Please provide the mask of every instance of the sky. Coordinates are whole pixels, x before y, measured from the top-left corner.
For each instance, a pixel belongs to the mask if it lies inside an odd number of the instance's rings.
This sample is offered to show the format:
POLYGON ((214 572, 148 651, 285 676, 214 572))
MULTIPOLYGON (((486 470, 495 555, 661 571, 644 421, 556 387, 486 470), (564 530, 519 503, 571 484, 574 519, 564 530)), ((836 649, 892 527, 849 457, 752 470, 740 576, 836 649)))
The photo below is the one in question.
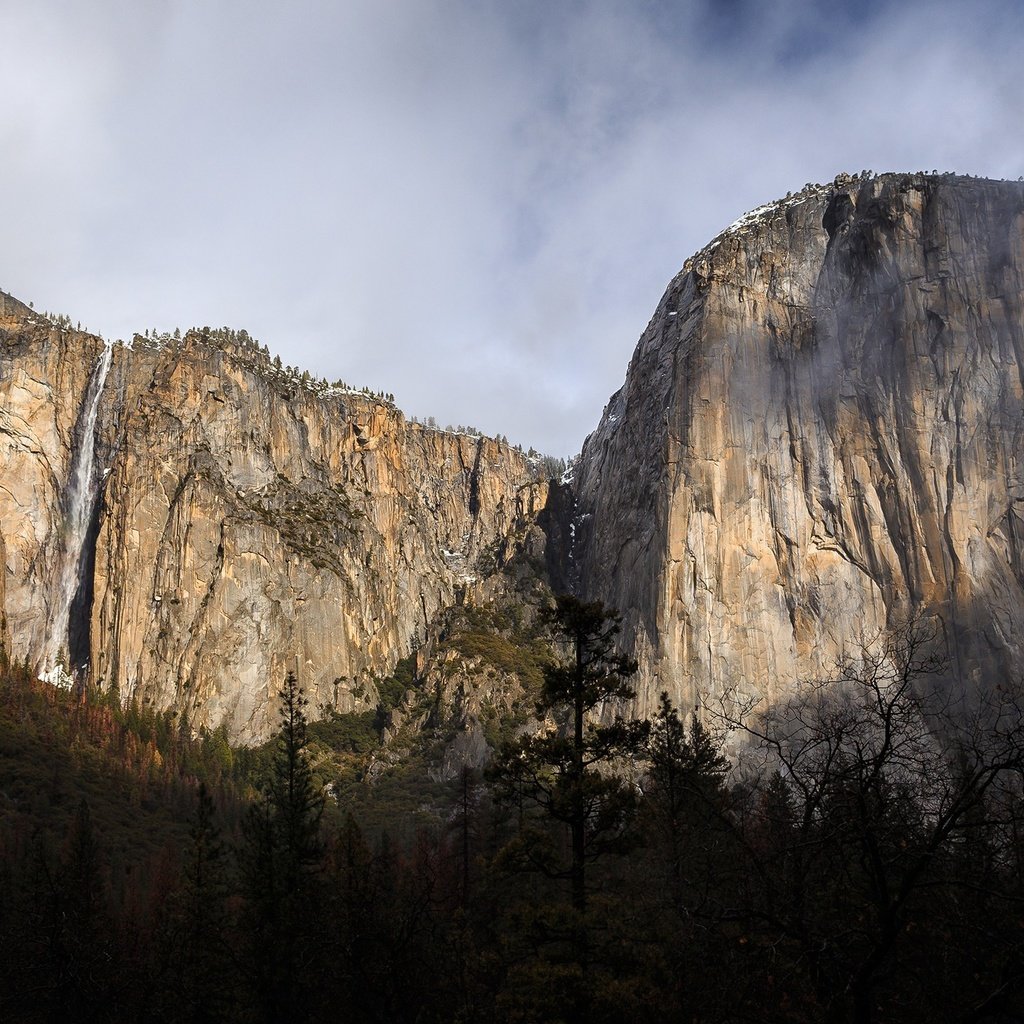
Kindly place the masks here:
POLYGON ((393 393, 405 413, 478 428, 550 454, 573 455, 622 381, 632 352, 665 287, 687 258, 745 211, 844 170, 944 170, 1016 179, 1024 170, 1024 4, 1017 0, 952 2, 687 0, 321 0, 0 0, 0 289, 112 338, 204 325, 244 328, 288 363, 322 376, 393 393))

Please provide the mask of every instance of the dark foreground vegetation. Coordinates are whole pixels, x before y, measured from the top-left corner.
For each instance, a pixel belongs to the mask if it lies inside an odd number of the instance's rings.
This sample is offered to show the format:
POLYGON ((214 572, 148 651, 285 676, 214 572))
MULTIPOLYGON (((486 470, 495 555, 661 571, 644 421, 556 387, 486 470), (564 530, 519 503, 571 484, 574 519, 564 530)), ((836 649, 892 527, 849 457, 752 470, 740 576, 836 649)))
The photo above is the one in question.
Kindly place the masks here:
POLYGON ((600 712, 629 697, 633 665, 614 651, 616 619, 599 606, 561 598, 543 617, 556 652, 538 692, 539 731, 508 736, 488 769, 429 790, 435 814, 411 831, 407 806, 327 793, 309 751, 332 740, 345 757, 376 741, 372 719, 307 726, 305 701, 294 678, 283 684, 280 736, 263 754, 233 751, 218 733, 194 739, 171 718, 45 687, 15 668, 0 674, 0 1019, 5 1021, 714 1022, 1018 1021, 1024 1019, 1024 742, 1017 691, 994 686, 960 705, 943 696, 936 640, 915 624, 896 630, 835 674, 765 711, 732 700, 684 721, 666 698, 647 724, 613 722, 600 712), (734 768, 720 750, 724 737, 740 755, 734 768))

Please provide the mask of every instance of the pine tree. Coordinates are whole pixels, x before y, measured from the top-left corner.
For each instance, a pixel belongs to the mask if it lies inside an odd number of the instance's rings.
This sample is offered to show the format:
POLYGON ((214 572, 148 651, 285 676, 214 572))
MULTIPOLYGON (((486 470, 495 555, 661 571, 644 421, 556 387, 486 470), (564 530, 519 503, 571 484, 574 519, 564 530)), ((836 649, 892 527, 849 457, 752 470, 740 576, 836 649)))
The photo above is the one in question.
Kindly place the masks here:
POLYGON ((323 852, 320 834, 320 823, 325 799, 316 787, 307 754, 307 721, 305 711, 308 703, 293 673, 289 672, 281 696, 280 729, 272 766, 269 789, 273 804, 287 883, 298 884, 302 875, 318 864, 323 852))
POLYGON ((95 835, 88 803, 83 799, 69 825, 61 855, 60 874, 55 911, 56 924, 51 933, 51 952, 55 959, 57 996, 61 1007, 69 1017, 86 1020, 95 1019, 104 1003, 109 981, 107 973, 112 954, 110 938, 112 929, 107 911, 101 851, 95 835))
POLYGON ((632 826, 637 804, 634 788, 617 772, 624 758, 634 758, 643 747, 647 726, 617 719, 611 724, 597 724, 592 713, 635 696, 630 680, 637 663, 615 649, 621 617, 599 602, 585 602, 565 594, 540 615, 558 655, 546 668, 536 711, 546 730, 504 745, 490 773, 499 799, 519 806, 519 832, 500 854, 498 862, 514 869, 536 871, 546 878, 567 883, 567 904, 546 897, 518 904, 508 938, 514 946, 520 942, 519 965, 504 997, 510 999, 517 1019, 559 1019, 577 1021, 599 1019, 598 1004, 603 1003, 604 966, 616 959, 611 945, 593 945, 593 937, 611 935, 599 902, 591 902, 594 863, 605 855, 626 852, 635 838, 632 826), (544 954, 537 957, 538 942, 544 943, 544 954))
POLYGON ((662 692, 646 748, 647 763, 646 810, 657 843, 664 850, 671 904, 678 913, 691 913, 693 908, 685 909, 689 897, 688 883, 714 869, 712 857, 725 822, 726 789, 725 784, 729 763, 698 716, 694 714, 688 734, 667 693, 662 692))
POLYGON ((247 925, 250 941, 250 967, 261 1014, 269 1021, 306 1019, 316 980, 311 974, 318 941, 317 912, 320 906, 319 885, 323 854, 320 826, 324 800, 316 785, 307 755, 306 700, 294 674, 289 672, 281 694, 280 727, 269 776, 261 798, 252 808, 245 825, 245 841, 241 854, 243 887, 247 902, 247 925))
POLYGON ((643 726, 616 721, 604 726, 588 722, 588 714, 608 702, 627 700, 635 695, 628 678, 636 672, 636 663, 614 649, 621 617, 598 602, 587 603, 565 594, 541 616, 558 648, 567 656, 545 668, 543 690, 537 708, 538 718, 554 718, 558 724, 554 730, 513 741, 501 750, 491 774, 500 797, 534 805, 546 816, 565 827, 571 843, 567 865, 530 825, 522 829, 509 860, 538 869, 550 877, 568 879, 575 924, 574 957, 585 971, 586 956, 587 865, 603 854, 623 850, 635 802, 632 789, 609 769, 616 759, 636 752, 645 734, 643 726))
POLYGON ((226 1019, 230 996, 226 902, 229 890, 225 849, 215 822, 213 802, 204 782, 200 783, 181 890, 173 913, 175 937, 180 946, 174 957, 181 979, 177 994, 178 1009, 184 1019, 199 1022, 212 1022, 226 1019))

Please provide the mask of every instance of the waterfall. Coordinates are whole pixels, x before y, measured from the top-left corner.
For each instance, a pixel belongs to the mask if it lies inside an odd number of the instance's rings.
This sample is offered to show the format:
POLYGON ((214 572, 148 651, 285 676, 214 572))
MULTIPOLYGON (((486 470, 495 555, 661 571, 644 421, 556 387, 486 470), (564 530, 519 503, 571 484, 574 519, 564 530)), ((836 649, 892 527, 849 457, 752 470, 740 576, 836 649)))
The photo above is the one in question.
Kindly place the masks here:
POLYGON ((92 375, 83 405, 76 434, 78 447, 74 454, 66 495, 64 518, 64 541, 55 604, 53 608, 41 678, 59 685, 70 686, 72 680, 59 664, 61 653, 67 652, 69 643, 69 622, 72 605, 80 584, 85 543, 99 493, 99 482, 95 460, 95 443, 96 425, 102 392, 112 359, 112 345, 108 342, 92 375))

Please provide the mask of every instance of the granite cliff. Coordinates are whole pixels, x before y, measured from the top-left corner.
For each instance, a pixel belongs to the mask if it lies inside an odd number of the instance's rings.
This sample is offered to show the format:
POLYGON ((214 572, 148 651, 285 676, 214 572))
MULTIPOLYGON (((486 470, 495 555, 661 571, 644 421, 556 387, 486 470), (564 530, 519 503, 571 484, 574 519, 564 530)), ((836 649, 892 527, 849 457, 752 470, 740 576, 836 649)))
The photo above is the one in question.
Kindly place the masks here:
MULTIPOLYGON (((287 670, 296 670, 315 707, 357 712, 377 705, 376 682, 423 640, 422 669, 446 695, 477 761, 485 716, 515 703, 516 675, 445 651, 429 664, 447 608, 567 582, 623 611, 625 641, 642 664, 635 712, 648 713, 664 689, 685 709, 701 698, 779 696, 799 678, 824 674, 851 644, 914 612, 932 618, 948 638, 957 672, 972 686, 1024 665, 1024 185, 946 176, 882 175, 813 186, 745 216, 684 265, 639 341, 626 377, 577 461, 572 489, 542 479, 535 463, 502 441, 421 427, 381 398, 285 372, 243 333, 203 331, 112 346, 0 295, 0 639, 8 655, 59 675, 56 664, 88 664, 92 681, 157 708, 174 707, 195 726, 226 725, 235 739, 258 741, 274 727, 273 691, 287 670)), ((488 647, 477 632, 467 651, 488 647)))
POLYGON ((374 678, 386 674, 441 612, 478 584, 529 531, 548 494, 533 461, 505 443, 477 435, 431 429, 409 421, 387 400, 284 371, 243 334, 194 331, 181 338, 106 347, 101 339, 58 325, 4 296, 0 382, 0 535, 6 551, 4 644, 11 657, 46 673, 87 663, 92 682, 156 708, 174 707, 196 727, 226 724, 232 737, 252 742, 276 727, 273 695, 288 669, 298 672, 314 709, 325 705, 344 711, 375 704, 374 678), (101 392, 95 417, 95 462, 86 539, 70 559, 77 567, 66 634, 54 641, 75 502, 75 463, 87 436, 90 387, 101 392))
POLYGON ((648 711, 663 688, 686 708, 701 698, 777 696, 799 679, 823 675, 856 642, 911 614, 930 618, 946 634, 956 671, 970 687, 1024 668, 1024 404, 1024 185, 920 174, 837 179, 751 212, 691 259, 671 283, 634 353, 623 388, 613 396, 583 450, 576 478, 576 561, 581 589, 623 610, 626 637, 642 664, 638 711, 648 711))

